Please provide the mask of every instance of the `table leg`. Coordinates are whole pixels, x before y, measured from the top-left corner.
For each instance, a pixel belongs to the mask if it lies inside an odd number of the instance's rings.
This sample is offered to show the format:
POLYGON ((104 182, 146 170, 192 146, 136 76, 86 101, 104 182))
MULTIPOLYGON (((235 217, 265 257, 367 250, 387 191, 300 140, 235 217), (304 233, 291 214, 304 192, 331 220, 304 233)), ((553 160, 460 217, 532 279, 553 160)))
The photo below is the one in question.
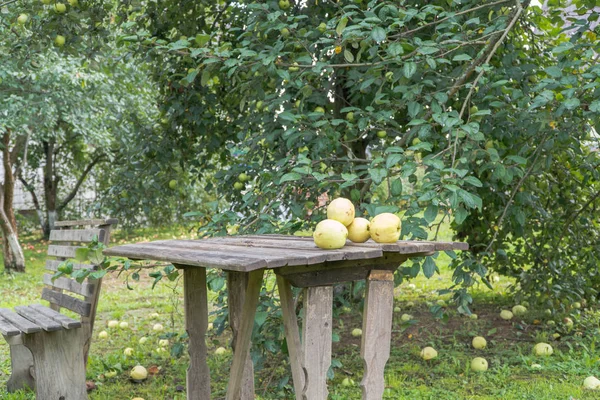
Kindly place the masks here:
POLYGON ((186 330, 189 337, 189 349, 190 365, 187 372, 187 400, 206 400, 210 399, 211 392, 210 385, 210 373, 206 357, 207 357, 206 334, 208 323, 208 311, 206 277, 206 269, 195 267, 186 267, 184 270, 184 294, 185 320, 186 330))
POLYGON ((248 281, 242 315, 235 346, 236 351, 234 355, 230 375, 230 380, 228 386, 226 400, 239 400, 241 388, 246 362, 249 352, 252 332, 254 324, 255 315, 261 289, 264 270, 259 270, 248 273, 248 281))
MULTIPOLYGON (((236 344, 238 334, 243 317, 243 308, 245 301, 248 282, 249 274, 243 272, 227 271, 227 278, 228 306, 229 312, 229 322, 232 332, 232 347, 235 355, 237 349, 236 344)), ((248 352, 244 365, 241 387, 239 395, 239 400, 247 400, 254 399, 255 388, 254 387, 254 375, 253 364, 249 352, 248 352)))
POLYGON ((372 270, 367 278, 366 295, 363 318, 363 333, 361 347, 361 356, 364 362, 364 376, 361 382, 363 400, 380 400, 383 396, 385 386, 384 377, 384 371, 390 352, 393 309, 393 295, 394 283, 392 271, 378 270, 372 270))
POLYGON ((303 347, 303 365, 306 372, 306 380, 302 400, 326 400, 328 396, 327 381, 327 373, 331 364, 332 332, 332 310, 333 290, 332 286, 306 287, 304 302, 303 347))
POLYGON ((277 282, 281 305, 285 334, 289 356, 289 360, 291 368, 295 394, 297 400, 302 400, 302 395, 305 385, 305 376, 306 372, 302 365, 303 361, 301 344, 297 319, 295 311, 295 306, 290 283, 283 276, 277 275, 277 282))

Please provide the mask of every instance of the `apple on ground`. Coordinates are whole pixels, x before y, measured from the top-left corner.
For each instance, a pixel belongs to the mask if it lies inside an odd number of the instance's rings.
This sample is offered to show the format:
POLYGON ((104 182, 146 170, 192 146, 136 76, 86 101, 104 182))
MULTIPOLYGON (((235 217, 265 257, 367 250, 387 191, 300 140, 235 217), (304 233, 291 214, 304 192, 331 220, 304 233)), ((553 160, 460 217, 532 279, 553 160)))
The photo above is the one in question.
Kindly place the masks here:
POLYGON ((146 368, 140 365, 138 365, 134 367, 130 373, 130 376, 132 380, 137 381, 142 381, 146 379, 148 375, 146 368))
POLYGON ((122 329, 125 329, 129 327, 128 322, 124 321, 123 321, 119 323, 119 327, 122 329))
POLYGON ((145 337, 141 337, 139 340, 139 344, 144 344, 146 343, 148 339, 145 337))
POLYGON ((133 351, 134 352, 133 348, 127 348, 124 350, 124 354, 125 356, 129 356, 133 355, 133 351))
POLYGON ((369 226, 370 224, 368 220, 364 218, 358 217, 353 220, 347 227, 348 231, 348 239, 356 243, 362 243, 367 241, 370 237, 369 226))
POLYGON ((478 319, 478 315, 473 313, 469 315, 469 318, 473 320, 477 320, 478 319))
POLYGON ((516 316, 524 315, 527 311, 526 307, 525 307, 521 305, 515 305, 512 309, 512 313, 516 316))
POLYGON ((394 243, 399 240, 401 229, 401 221, 399 217, 391 213, 382 213, 373 218, 370 224, 370 235, 373 240, 379 243, 394 243))
POLYGON ((169 346, 169 340, 167 339, 163 339, 159 340, 159 346, 161 347, 165 347, 169 346))
POLYGON ((500 317, 505 320, 510 320, 513 318, 513 314, 511 311, 507 310, 502 310, 500 314, 500 317))
POLYGON ((352 336, 354 337, 358 337, 362 336, 362 329, 358 328, 355 328, 351 333, 352 336))
POLYGON ((552 346, 546 343, 537 343, 534 347, 533 351, 536 356, 549 356, 553 354, 553 350, 552 346))
POLYGON ((572 328, 574 325, 574 323, 572 319, 568 317, 565 317, 563 320, 564 325, 568 328, 572 328))
POLYGON ((153 326, 153 330, 158 332, 159 331, 163 331, 164 329, 163 325, 161 324, 156 324, 153 326))
POLYGON ((215 351, 215 355, 219 356, 227 353, 227 349, 223 347, 218 347, 215 351))
POLYGON ((593 376, 588 376, 584 381, 583 385, 585 389, 592 390, 600 390, 600 380, 597 378, 593 376))
POLYGON ((354 380, 351 379, 347 377, 345 378, 344 378, 342 382, 342 386, 354 386, 355 384, 354 380))
POLYGON ((110 328, 114 328, 118 326, 119 325, 119 321, 115 320, 110 320, 109 322, 108 320, 107 326, 110 328))
POLYGON ((426 360, 430 360, 436 358, 438 354, 436 350, 432 347, 429 347, 429 346, 422 349, 420 354, 422 359, 426 360))
POLYGON ((105 331, 101 331, 100 333, 99 331, 98 338, 101 339, 107 339, 108 337, 108 333, 105 331))
POLYGON ((406 314, 406 313, 401 316, 401 321, 406 322, 407 322, 413 319, 413 316, 409 314, 406 314))
POLYGON ((348 236, 348 230, 341 222, 331 219, 327 219, 318 223, 316 227, 313 236, 314 243, 320 248, 325 249, 338 249, 343 247, 346 243, 346 239, 348 236))
POLYGON ((393 311, 396 313, 397 313, 401 312, 401 308, 397 306, 395 306, 393 311))
POLYGON ((150 319, 157 319, 159 318, 159 314, 157 313, 151 313, 149 316, 150 319))
POLYGON ((475 349, 483 349, 486 347, 487 343, 486 339, 485 338, 480 336, 473 337, 472 344, 475 349))
POLYGON ((415 306, 415 303, 411 301, 410 301, 406 303, 406 307, 409 308, 411 308, 415 306))
POLYGON ((488 367, 488 363, 487 360, 481 357, 475 357, 471 362, 471 369, 474 371, 479 372, 483 372, 487 371, 488 367))

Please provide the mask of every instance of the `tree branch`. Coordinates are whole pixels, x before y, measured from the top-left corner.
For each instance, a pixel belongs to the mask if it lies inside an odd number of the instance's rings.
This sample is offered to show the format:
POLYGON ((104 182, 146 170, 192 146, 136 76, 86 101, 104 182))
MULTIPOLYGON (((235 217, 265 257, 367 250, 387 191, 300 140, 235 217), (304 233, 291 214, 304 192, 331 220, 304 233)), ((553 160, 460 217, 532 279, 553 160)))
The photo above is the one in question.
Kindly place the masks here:
POLYGON ((80 176, 77 181, 74 187, 71 191, 66 197, 59 205, 57 208, 58 213, 60 213, 76 195, 80 187, 83 183, 88 175, 96 164, 97 164, 104 159, 107 159, 106 154, 102 153, 102 154, 98 155, 89 163, 80 176))

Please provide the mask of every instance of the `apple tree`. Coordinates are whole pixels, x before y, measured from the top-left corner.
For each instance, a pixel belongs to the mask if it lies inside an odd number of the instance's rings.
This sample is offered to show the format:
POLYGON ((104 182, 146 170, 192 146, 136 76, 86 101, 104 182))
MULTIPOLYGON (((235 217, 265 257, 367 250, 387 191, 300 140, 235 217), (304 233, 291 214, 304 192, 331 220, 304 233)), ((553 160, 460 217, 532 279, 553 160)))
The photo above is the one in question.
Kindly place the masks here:
MULTIPOLYGON (((125 12, 129 31, 120 39, 155 64, 153 77, 160 85, 166 132, 155 148, 159 152, 162 140, 178 150, 178 161, 207 180, 205 190, 222 197, 226 202, 214 203, 200 234, 295 232, 312 228, 323 216, 323 199, 341 195, 354 200, 361 214, 371 217, 382 212, 401 212, 403 239, 435 238, 440 225, 450 220, 458 238, 470 242, 471 252, 454 257, 455 298, 462 312, 469 313, 469 287, 481 281, 486 283, 490 268, 516 277, 525 291, 538 299, 563 297, 591 299, 597 286, 598 232, 596 213, 598 200, 598 138, 592 129, 598 122, 597 39, 590 26, 599 15, 591 10, 568 29, 558 7, 546 12, 526 1, 389 2, 385 1, 296 2, 285 1, 225 2, 187 1, 165 4, 147 4, 144 8, 125 12)), ((429 257, 402 268, 398 279, 437 273, 434 259, 429 257)), ((576 0, 573 4, 583 12, 590 2, 576 0)))

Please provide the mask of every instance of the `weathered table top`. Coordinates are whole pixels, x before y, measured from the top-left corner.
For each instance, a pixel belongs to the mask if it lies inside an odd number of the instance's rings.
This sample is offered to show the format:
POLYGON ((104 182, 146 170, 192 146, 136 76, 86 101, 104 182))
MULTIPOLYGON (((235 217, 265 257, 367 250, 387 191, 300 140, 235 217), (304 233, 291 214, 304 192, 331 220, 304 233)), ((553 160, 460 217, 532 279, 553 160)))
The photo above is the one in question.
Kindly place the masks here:
POLYGON ((336 250, 324 250, 317 247, 311 237, 280 235, 250 235, 244 236, 219 237, 195 240, 165 240, 117 246, 105 250, 104 255, 126 257, 134 259, 146 259, 169 262, 185 266, 212 267, 230 271, 248 272, 260 269, 274 269, 289 266, 305 266, 347 260, 362 260, 375 259, 392 254, 411 256, 446 250, 468 250, 468 244, 456 242, 404 241, 387 244, 377 243, 371 240, 359 244, 348 241, 344 248, 336 250))

